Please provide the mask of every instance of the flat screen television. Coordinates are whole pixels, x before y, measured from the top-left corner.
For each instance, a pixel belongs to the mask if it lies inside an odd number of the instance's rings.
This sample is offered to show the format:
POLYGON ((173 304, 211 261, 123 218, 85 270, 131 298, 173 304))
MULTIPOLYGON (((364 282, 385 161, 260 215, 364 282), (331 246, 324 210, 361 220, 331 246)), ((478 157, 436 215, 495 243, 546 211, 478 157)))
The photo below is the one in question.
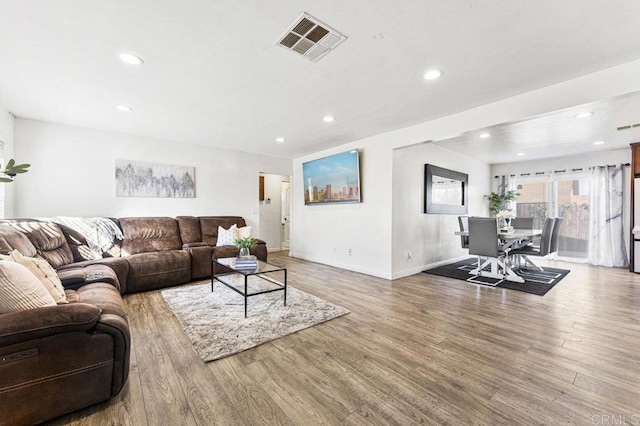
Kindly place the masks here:
POLYGON ((361 197, 359 163, 359 150, 356 149, 303 163, 304 199, 306 205, 316 205, 332 203, 361 203, 361 197))

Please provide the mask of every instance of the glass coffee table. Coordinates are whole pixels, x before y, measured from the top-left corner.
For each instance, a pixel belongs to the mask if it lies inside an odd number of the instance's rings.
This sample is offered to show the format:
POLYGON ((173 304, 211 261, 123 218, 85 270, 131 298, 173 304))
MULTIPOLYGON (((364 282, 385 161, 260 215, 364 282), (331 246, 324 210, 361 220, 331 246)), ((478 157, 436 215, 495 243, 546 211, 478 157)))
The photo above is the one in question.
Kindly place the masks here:
POLYGON ((211 288, 213 293, 215 280, 221 283, 244 297, 244 307, 245 319, 247 316, 247 303, 248 297, 279 291, 284 291, 284 306, 286 306, 287 272, 286 268, 282 268, 256 259, 256 267, 249 269, 236 265, 236 257, 222 258, 218 258, 212 257, 212 267, 211 288), (280 275, 282 280, 275 279, 280 275))

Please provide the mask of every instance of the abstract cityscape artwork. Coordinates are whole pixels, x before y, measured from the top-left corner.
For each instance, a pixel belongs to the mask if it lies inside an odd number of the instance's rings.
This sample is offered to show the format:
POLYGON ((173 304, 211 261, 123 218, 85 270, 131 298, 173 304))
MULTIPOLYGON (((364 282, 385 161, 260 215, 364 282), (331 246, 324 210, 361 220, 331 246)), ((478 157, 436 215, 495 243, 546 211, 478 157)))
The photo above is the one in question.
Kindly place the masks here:
POLYGON ((116 197, 154 197, 177 198, 195 198, 195 167, 162 164, 123 160, 116 160, 115 168, 116 188, 116 197))
POLYGON ((359 162, 359 150, 353 150, 303 163, 304 199, 306 205, 312 205, 332 203, 356 203, 361 201, 359 162))

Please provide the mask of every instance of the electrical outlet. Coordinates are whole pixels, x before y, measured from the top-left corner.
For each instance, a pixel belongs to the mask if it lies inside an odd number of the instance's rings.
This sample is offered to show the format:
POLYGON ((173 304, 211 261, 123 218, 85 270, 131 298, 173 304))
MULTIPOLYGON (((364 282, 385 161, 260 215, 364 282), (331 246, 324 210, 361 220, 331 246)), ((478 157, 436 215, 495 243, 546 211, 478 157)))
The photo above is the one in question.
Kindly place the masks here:
POLYGON ((351 256, 352 254, 352 250, 350 247, 348 250, 348 256, 351 256))

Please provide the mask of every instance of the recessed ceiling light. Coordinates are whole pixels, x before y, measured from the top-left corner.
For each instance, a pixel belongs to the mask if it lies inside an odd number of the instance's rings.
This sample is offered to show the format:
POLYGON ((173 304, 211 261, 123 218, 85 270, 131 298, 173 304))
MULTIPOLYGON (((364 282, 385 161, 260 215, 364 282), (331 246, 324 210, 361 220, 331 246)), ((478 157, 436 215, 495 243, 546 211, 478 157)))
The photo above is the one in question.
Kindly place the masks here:
POLYGON ((439 78, 442 74, 441 70, 433 69, 428 71, 423 75, 423 78, 426 80, 433 80, 439 78))
POLYGON ((329 115, 324 117, 323 116, 323 121, 329 123, 329 122, 333 122, 334 121, 334 117, 329 115))
POLYGON ((281 143, 285 142, 285 138, 281 137, 277 137, 275 140, 277 141, 275 142, 281 143))
POLYGON ((593 142, 593 145, 602 145, 606 142, 604 141, 597 141, 593 142))
POLYGON ((483 133, 479 135, 479 138, 482 139, 486 139, 490 137, 490 134, 488 133, 483 133))
POLYGON ((523 156, 526 154, 524 152, 520 152, 520 153, 515 154, 518 156, 523 156))
POLYGON ((119 57, 120 57, 121 61, 133 65, 140 65, 144 63, 143 59, 136 55, 129 53, 121 53, 119 57))
POLYGON ((574 116, 574 118, 579 119, 586 118, 594 114, 594 112, 583 112, 574 116))
POLYGON ((121 111, 124 111, 129 112, 133 110, 134 109, 130 107, 125 105, 117 105, 116 108, 117 109, 121 111))

